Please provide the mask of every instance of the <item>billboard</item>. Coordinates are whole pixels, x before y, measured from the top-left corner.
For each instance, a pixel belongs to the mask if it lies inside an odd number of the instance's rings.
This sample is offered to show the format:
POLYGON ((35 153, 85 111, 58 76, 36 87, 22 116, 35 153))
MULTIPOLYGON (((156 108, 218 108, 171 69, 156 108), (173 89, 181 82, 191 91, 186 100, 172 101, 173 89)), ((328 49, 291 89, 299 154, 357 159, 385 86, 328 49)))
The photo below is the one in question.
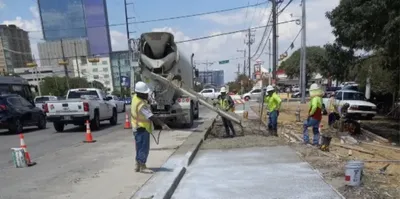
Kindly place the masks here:
POLYGON ((130 81, 131 83, 130 78, 129 76, 121 76, 120 79, 120 83, 121 87, 131 88, 130 87, 130 81))

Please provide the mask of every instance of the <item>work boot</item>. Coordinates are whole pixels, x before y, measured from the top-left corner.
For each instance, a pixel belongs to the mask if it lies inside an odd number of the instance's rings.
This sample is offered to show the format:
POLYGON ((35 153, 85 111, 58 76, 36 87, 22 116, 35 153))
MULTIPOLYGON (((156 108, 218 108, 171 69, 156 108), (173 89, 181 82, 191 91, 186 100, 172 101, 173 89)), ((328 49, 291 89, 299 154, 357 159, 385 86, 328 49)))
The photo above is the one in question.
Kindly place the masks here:
POLYGON ((147 168, 146 164, 141 164, 140 171, 142 173, 151 173, 149 174, 153 173, 153 171, 147 168))
POLYGON ((135 172, 139 172, 140 170, 140 164, 137 160, 135 166, 135 172))

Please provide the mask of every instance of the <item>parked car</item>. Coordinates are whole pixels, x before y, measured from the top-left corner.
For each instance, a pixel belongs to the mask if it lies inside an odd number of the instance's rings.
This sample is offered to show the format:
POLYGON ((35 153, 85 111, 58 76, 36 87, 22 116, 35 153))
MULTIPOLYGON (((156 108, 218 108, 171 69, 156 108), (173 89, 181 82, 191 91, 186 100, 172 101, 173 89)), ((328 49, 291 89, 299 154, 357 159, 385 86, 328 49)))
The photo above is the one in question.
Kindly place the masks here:
POLYGON ((219 93, 216 89, 212 88, 209 88, 201 90, 198 94, 199 94, 204 97, 204 98, 213 100, 214 99, 218 99, 220 95, 220 91, 219 93))
POLYGON ((111 102, 110 103, 111 97, 106 97, 106 94, 102 90, 94 88, 80 88, 78 89, 70 89, 67 94, 67 99, 58 101, 48 102, 43 105, 43 108, 49 122, 53 122, 54 127, 58 132, 62 132, 66 124, 84 125, 87 120, 91 121, 90 122, 90 126, 92 130, 98 130, 100 127, 100 122, 102 121, 109 120, 112 126, 117 124, 117 111, 115 103, 111 102))
MULTIPOLYGON (((340 90, 335 93, 335 104, 338 108, 338 110, 346 103, 347 103, 351 106, 348 108, 348 115, 359 118, 360 117, 365 117, 368 119, 372 119, 377 113, 377 109, 376 105, 372 103, 367 101, 363 93, 357 91, 349 90, 340 90)), ((323 110, 325 113, 325 107, 327 107, 329 103, 329 98, 323 98, 323 110)))
POLYGON ((125 105, 125 101, 120 99, 120 98, 114 95, 109 95, 107 96, 113 98, 109 101, 114 103, 116 104, 116 108, 118 113, 123 112, 127 111, 126 110, 125 105))
POLYGON ((36 126, 40 129, 46 129, 46 119, 45 115, 41 109, 36 107, 36 106, 24 98, 19 95, 15 94, 2 94, 0 97, 0 129, 8 129, 10 133, 23 133, 23 127, 32 126, 36 126))
POLYGON ((35 96, 34 102, 36 106, 37 107, 41 109, 42 109, 43 105, 46 101, 56 101, 59 99, 55 96, 37 96, 36 98, 35 96))
POLYGON ((258 88, 255 88, 253 89, 247 93, 243 94, 242 99, 248 100, 253 99, 255 99, 256 100, 261 98, 262 94, 262 89, 258 88))
MULTIPOLYGON (((292 98, 301 98, 301 92, 296 92, 292 94, 291 97, 292 98)), ((309 90, 310 89, 306 89, 306 92, 305 97, 310 97, 309 90)))

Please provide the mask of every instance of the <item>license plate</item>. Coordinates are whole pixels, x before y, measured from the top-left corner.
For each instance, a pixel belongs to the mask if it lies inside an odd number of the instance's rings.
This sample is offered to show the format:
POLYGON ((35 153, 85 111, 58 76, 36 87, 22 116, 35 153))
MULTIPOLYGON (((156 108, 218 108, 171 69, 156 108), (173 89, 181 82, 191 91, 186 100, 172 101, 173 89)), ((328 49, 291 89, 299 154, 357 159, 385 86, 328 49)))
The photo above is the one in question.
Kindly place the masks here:
POLYGON ((71 116, 64 116, 64 120, 71 120, 71 116))

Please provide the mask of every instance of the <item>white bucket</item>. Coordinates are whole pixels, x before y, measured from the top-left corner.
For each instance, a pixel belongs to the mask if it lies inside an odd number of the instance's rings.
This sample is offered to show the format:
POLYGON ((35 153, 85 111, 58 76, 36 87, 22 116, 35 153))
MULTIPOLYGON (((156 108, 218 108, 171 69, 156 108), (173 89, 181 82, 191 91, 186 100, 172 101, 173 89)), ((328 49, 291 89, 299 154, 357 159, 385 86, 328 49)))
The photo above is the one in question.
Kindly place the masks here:
POLYGON ((13 162, 16 168, 21 168, 28 167, 28 165, 26 159, 25 152, 23 148, 11 148, 12 154, 12 156, 13 162))
POLYGON ((352 186, 359 186, 361 183, 362 178, 363 174, 364 162, 360 161, 348 161, 346 165, 345 166, 345 180, 347 185, 352 186))

